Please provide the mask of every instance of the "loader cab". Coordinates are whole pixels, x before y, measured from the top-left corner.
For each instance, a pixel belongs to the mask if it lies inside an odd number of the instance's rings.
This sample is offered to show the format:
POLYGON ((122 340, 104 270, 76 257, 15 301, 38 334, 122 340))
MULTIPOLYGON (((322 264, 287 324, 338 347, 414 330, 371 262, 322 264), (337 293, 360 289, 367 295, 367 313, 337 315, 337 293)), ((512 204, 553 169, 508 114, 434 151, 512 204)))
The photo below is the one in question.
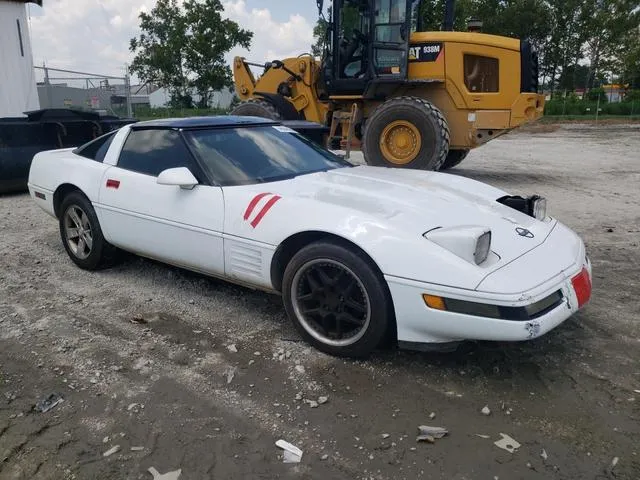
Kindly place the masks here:
POLYGON ((334 0, 331 19, 328 26, 329 45, 323 62, 324 81, 327 93, 331 95, 364 95, 370 88, 372 83, 397 83, 407 79, 407 56, 412 22, 411 15, 419 0, 334 0))

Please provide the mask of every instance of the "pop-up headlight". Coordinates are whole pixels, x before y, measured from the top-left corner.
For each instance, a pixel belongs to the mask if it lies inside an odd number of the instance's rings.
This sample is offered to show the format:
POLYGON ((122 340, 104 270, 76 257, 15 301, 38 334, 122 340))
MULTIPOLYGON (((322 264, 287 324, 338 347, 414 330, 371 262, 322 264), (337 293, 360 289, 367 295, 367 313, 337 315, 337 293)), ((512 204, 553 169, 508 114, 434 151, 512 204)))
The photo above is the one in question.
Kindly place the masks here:
POLYGON ((488 227, 472 226, 455 226, 457 227, 438 228, 425 233, 424 237, 446 249, 461 258, 473 264, 479 265, 485 261, 489 254, 491 246, 491 231, 488 227))
POLYGON ((546 198, 536 195, 530 197, 512 196, 505 196, 497 199, 498 202, 517 210, 539 220, 544 220, 547 216, 547 202, 546 198))

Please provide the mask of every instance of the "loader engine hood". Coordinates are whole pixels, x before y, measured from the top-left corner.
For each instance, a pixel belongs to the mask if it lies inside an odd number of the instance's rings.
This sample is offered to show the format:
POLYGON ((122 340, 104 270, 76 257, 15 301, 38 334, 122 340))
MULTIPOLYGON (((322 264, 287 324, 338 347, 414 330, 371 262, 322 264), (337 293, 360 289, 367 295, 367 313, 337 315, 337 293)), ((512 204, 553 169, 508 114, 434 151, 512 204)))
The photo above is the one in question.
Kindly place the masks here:
POLYGON ((492 233, 492 250, 500 258, 488 267, 486 273, 496 270, 540 245, 554 228, 555 220, 540 221, 495 201, 506 193, 476 181, 449 174, 422 171, 360 166, 301 176, 286 185, 294 191, 282 194, 296 196, 353 211, 358 217, 371 219, 398 235, 406 235, 428 242, 423 236, 427 231, 439 228, 463 226, 478 226, 491 228, 492 233))

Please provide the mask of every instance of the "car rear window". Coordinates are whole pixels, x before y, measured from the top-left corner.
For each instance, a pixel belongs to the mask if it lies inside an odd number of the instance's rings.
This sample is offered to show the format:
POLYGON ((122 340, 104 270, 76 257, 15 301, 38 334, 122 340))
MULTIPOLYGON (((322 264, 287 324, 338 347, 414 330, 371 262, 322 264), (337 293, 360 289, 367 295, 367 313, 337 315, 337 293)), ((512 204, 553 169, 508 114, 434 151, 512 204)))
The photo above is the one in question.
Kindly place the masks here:
POLYGON ((282 180, 305 174, 352 166, 341 158, 324 149, 287 127, 278 125, 274 126, 245 127, 218 129, 188 130, 184 132, 187 142, 206 170, 215 184, 223 186, 242 185, 282 180))
POLYGON ((116 131, 112 131, 89 142, 75 149, 73 153, 102 163, 115 135, 116 131))

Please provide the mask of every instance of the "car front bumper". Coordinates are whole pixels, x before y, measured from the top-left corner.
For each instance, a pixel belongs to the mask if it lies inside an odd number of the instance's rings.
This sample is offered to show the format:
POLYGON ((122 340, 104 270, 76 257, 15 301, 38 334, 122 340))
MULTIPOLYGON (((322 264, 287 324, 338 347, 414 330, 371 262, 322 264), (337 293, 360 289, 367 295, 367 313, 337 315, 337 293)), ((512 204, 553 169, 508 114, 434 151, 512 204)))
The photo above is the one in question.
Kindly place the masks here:
MULTIPOLYGON (((579 300, 571 280, 584 270, 588 276, 589 290, 590 296, 591 272, 591 265, 585 254, 584 247, 580 241, 580 251, 571 267, 564 269, 547 280, 527 291, 509 294, 489 293, 476 290, 466 290, 437 285, 385 275, 392 296, 396 317, 398 343, 403 344, 442 344, 467 340, 506 341, 522 341, 536 338, 552 330, 579 310, 579 300), (544 299, 558 290, 562 293, 562 301, 554 307, 539 316, 524 320, 510 320, 458 313, 430 308, 425 304, 422 295, 427 294, 470 302, 506 307, 526 307, 544 299)), ((536 259, 531 253, 517 261, 528 262, 536 259)))

